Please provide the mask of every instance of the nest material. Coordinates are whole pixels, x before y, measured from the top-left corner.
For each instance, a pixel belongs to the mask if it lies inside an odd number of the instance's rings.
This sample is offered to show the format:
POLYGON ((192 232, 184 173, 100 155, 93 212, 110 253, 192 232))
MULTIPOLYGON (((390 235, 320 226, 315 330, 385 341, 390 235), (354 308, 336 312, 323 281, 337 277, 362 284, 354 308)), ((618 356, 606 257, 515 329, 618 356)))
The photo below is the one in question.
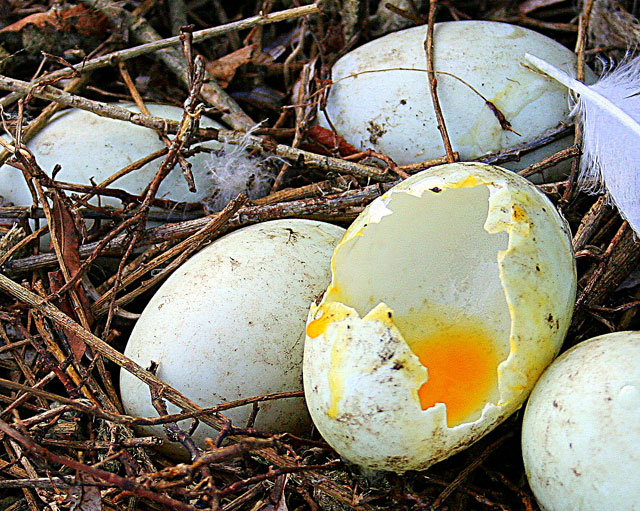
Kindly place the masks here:
MULTIPOLYGON (((111 52, 171 36, 170 26, 187 20, 203 28, 277 9, 272 2, 230 6, 222 2, 172 2, 169 14, 162 3, 143 2, 131 12, 108 0, 85 0, 95 10, 70 7, 81 14, 83 31, 109 21, 109 33, 90 32, 106 46, 64 46, 75 28, 64 22, 64 4, 22 6, 20 2, 7 2, 1 6, 3 52, 14 56, 3 62, 6 75, 29 82, 38 68, 41 58, 20 50, 30 47, 34 27, 47 26, 44 47, 57 48, 63 56, 48 57, 42 68, 52 82, 63 79, 69 94, 104 105, 115 97, 129 100, 139 86, 143 101, 165 101, 186 106, 185 123, 181 126, 137 118, 168 136, 167 150, 157 156, 189 176, 180 159, 192 142, 213 134, 190 122, 202 112, 195 107, 202 100, 211 108, 211 113, 232 128, 249 129, 259 120, 268 119, 252 136, 229 131, 216 134, 222 141, 244 141, 248 162, 262 152, 272 156, 271 193, 248 204, 242 197, 229 201, 220 213, 210 216, 202 204, 177 204, 160 197, 132 195, 107 184, 107 192, 121 200, 125 207, 115 210, 78 203, 79 196, 97 191, 95 186, 72 186, 48 179, 27 152, 17 152, 13 160, 50 207, 0 207, 0 401, 0 510, 89 510, 160 509, 285 510, 534 509, 534 499, 527 485, 519 449, 520 417, 518 413, 469 449, 427 470, 398 477, 392 474, 364 474, 347 464, 316 435, 300 438, 257 431, 250 424, 230 425, 214 409, 204 414, 184 397, 120 355, 128 334, 154 288, 204 244, 239 226, 287 216, 314 218, 346 225, 395 181, 446 158, 400 168, 384 155, 360 151, 332 134, 310 130, 330 64, 351 48, 371 38, 371 32, 427 19, 426 3, 400 2, 388 13, 384 3, 326 0, 322 14, 261 27, 254 24, 243 32, 231 31, 213 42, 192 45, 185 36, 183 53, 177 47, 81 78, 74 74, 64 57, 77 68, 90 51, 111 52), (136 435, 135 426, 160 420, 128 417, 118 407, 116 382, 119 364, 138 374, 148 385, 159 415, 166 415, 166 400, 179 404, 186 414, 166 419, 168 435, 183 444, 188 463, 179 464, 156 450, 160 439, 136 435), (221 429, 207 451, 199 451, 176 420, 203 420, 221 429), (39 253, 38 234, 28 234, 46 219, 53 233, 54 253, 39 253), (226 91, 207 78, 193 54, 201 52, 209 69, 217 62, 228 83, 226 91), (144 226, 147 219, 174 222, 151 228, 144 226), (83 216, 97 220, 86 234, 83 216)), ((637 280, 624 281, 640 263, 640 251, 630 229, 602 198, 582 195, 569 180, 540 186, 571 222, 580 278, 576 312, 565 347, 597 334, 636 327, 640 290, 637 280)), ((570 47, 575 46, 578 11, 568 2, 530 0, 495 7, 492 2, 439 2, 438 21, 454 19, 498 19, 539 29, 570 47)), ((638 45, 639 21, 620 4, 607 0, 595 0, 589 26, 590 40, 580 51, 600 49, 605 57, 638 45)), ((14 115, 6 127, 24 126, 23 141, 43 126, 50 100, 61 101, 51 90, 35 87, 21 107, 7 100, 4 109, 14 115)), ((545 160, 524 171, 528 176, 553 163, 545 160)), ((567 133, 564 128, 534 143, 542 144, 567 133)), ((106 106, 103 114, 117 118, 127 113, 106 106)), ((568 148, 556 160, 577 157, 577 148, 568 148)), ((519 147, 491 159, 518 157, 519 147)))

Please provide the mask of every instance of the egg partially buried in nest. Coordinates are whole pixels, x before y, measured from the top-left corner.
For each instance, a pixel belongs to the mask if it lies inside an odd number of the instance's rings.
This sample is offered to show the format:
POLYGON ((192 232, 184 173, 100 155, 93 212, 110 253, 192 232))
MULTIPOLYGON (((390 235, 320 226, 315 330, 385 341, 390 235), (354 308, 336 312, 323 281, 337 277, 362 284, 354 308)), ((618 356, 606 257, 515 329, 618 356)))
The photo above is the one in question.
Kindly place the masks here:
MULTIPOLYGON (((165 146, 154 130, 129 123, 104 117, 79 109, 69 109, 56 114, 43 130, 26 145, 34 154, 39 165, 49 176, 56 164, 61 164, 61 170, 56 176, 61 181, 89 185, 92 179, 99 184, 117 171, 165 146)), ((176 167, 165 179, 159 189, 157 196, 180 202, 198 202, 212 194, 212 181, 209 175, 211 154, 199 153, 189 159, 198 193, 190 192, 180 169, 176 167)), ((15 205, 30 205, 33 201, 20 171, 5 164, 0 170, 0 195, 15 205)), ((116 180, 108 187, 120 189, 135 195, 141 194, 154 176, 162 161, 161 157, 116 180)), ((151 115, 173 120, 181 120, 183 109, 168 105, 148 104, 151 115)), ((119 206, 121 202, 113 197, 101 196, 101 204, 119 206)), ((202 127, 222 127, 209 119, 202 118, 202 127)), ((220 149, 221 145, 215 141, 205 144, 211 149, 220 149)), ((127 109, 139 112, 133 104, 121 104, 127 109)))
POLYGON ((640 509, 640 383, 640 332, 618 332, 600 336, 578 344, 558 358, 543 374, 532 393, 523 420, 522 441, 523 457, 529 483, 542 509, 548 511, 598 511, 606 509, 631 511, 640 509))
POLYGON ((407 179, 373 202, 350 227, 335 250, 332 260, 332 282, 319 305, 313 305, 309 315, 303 367, 305 395, 313 421, 326 441, 349 461, 368 468, 400 472, 423 469, 457 452, 483 436, 521 406, 542 371, 557 354, 570 323, 576 293, 576 274, 568 227, 551 202, 528 181, 504 169, 481 164, 459 163, 436 167, 407 179))
MULTIPOLYGON (((455 21, 435 24, 434 33, 434 67, 437 72, 439 101, 454 151, 459 151, 461 159, 467 160, 531 141, 550 129, 569 122, 568 90, 552 80, 523 66, 525 52, 533 53, 569 72, 576 67, 576 54, 550 38, 520 26, 488 21, 455 21), (498 118, 486 101, 490 101, 506 118, 518 134, 502 128, 498 118)), ((427 32, 425 25, 393 33, 365 44, 338 60, 332 69, 332 86, 327 100, 326 113, 339 134, 356 147, 364 149, 371 148, 392 158, 399 164, 408 164, 442 156, 445 152, 429 90, 424 44, 427 32)), ((573 137, 567 137, 524 155, 519 162, 508 162, 504 165, 513 170, 520 169, 573 144, 573 137)), ((544 180, 553 179, 561 169, 545 170, 544 180)), ((318 118, 323 126, 330 127, 321 111, 318 118)), ((588 82, 596 77, 587 69, 588 82)))
MULTIPOLYGON (((269 393, 302 390, 301 371, 306 316, 309 306, 330 282, 330 260, 333 249, 345 231, 340 227, 322 222, 302 219, 286 219, 257 224, 226 235, 199 252, 177 270, 153 296, 137 323, 126 346, 125 354, 146 368, 153 361, 159 363, 157 376, 203 407, 269 393)), ((257 428, 273 432, 304 433, 312 425, 302 397, 262 402, 256 421, 257 428)), ((147 386, 127 372, 122 371, 120 384, 123 405, 128 413, 139 416, 156 416, 147 386)), ((243 427, 251 412, 252 405, 224 411, 236 426, 243 427)), ((201 423, 193 437, 202 445, 205 437, 216 437, 216 431, 201 423)), ((144 429, 164 437, 162 426, 144 429)))

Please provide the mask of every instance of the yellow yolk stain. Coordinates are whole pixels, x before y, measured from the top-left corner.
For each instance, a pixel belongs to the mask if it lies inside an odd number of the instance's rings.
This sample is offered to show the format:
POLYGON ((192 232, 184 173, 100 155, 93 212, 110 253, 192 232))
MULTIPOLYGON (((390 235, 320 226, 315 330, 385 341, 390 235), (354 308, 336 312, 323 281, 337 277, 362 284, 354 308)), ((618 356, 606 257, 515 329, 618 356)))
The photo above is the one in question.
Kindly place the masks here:
POLYGON ((306 327, 306 335, 311 338, 315 338, 325 333, 327 328, 333 323, 344 320, 349 314, 349 310, 344 308, 341 303, 329 302, 319 306, 315 314, 315 319, 308 323, 306 327))
POLYGON ((332 348, 331 355, 331 360, 329 372, 329 384, 331 400, 329 409, 326 412, 327 416, 334 419, 338 416, 339 410, 339 404, 345 393, 345 388, 344 373, 342 369, 345 357, 344 337, 342 342, 336 342, 332 348))
POLYGON ((492 392, 498 386, 497 369, 500 360, 493 340, 482 331, 454 327, 434 333, 422 339, 413 340, 409 342, 411 349, 428 371, 428 381, 424 383, 418 391, 421 407, 424 411, 438 403, 445 403, 447 411, 447 426, 453 427, 462 423, 474 412, 478 413, 491 398, 492 392))
POLYGON ((329 315, 325 313, 320 317, 312 321, 307 325, 306 330, 306 335, 311 338, 315 338, 325 333, 326 329, 331 323, 334 319, 329 315))

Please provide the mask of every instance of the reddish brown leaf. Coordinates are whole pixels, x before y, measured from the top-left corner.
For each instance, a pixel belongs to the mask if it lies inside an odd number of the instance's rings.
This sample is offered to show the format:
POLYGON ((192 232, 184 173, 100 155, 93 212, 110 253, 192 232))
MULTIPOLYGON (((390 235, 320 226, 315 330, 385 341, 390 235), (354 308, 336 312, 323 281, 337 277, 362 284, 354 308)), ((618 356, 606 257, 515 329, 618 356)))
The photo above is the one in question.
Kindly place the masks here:
MULTIPOLYGON (((80 361, 86 350, 86 344, 72 332, 64 330, 65 336, 75 359, 80 361)), ((49 284, 51 293, 57 293, 64 285, 65 281, 61 270, 52 272, 48 272, 49 284)), ((54 301, 54 304, 64 313, 68 316, 73 318, 77 318, 67 294, 59 299, 54 301)), ((78 293, 81 301, 83 301, 84 294, 78 293)), ((83 305, 83 307, 86 311, 89 308, 83 305)))
POLYGON ((256 45, 251 44, 233 52, 215 61, 206 63, 206 69, 218 82, 222 88, 226 88, 234 77, 236 72, 239 67, 251 61, 256 45))
POLYGON ((66 205, 58 195, 54 193, 52 212, 52 218, 56 237, 61 249, 63 259, 67 268, 72 276, 76 274, 82 263, 79 252, 81 241, 79 233, 73 216, 66 205))
POLYGON ((32 25, 42 29, 48 26, 58 31, 68 32, 74 30, 83 35, 89 36, 102 34, 108 27, 108 23, 106 17, 99 13, 91 10, 83 5, 78 5, 62 11, 54 11, 32 14, 8 26, 1 29, 0 32, 18 32, 28 25, 32 25))
POLYGON ((336 136, 334 132, 326 128, 318 126, 312 126, 307 132, 307 137, 318 144, 332 150, 336 145, 340 155, 344 157, 361 152, 352 145, 347 142, 340 136, 336 136))
MULTIPOLYGON (((54 193, 53 200, 52 215, 53 229, 60 248, 63 262, 71 277, 75 276, 78 272, 82 263, 79 251, 81 240, 73 215, 59 195, 54 193)), ((66 331, 67 339, 76 359, 80 360, 84 354, 86 347, 85 343, 73 333, 66 331)), ((92 317, 90 311, 90 303, 80 283, 74 286, 88 322, 92 322, 92 317)), ((65 284, 62 271, 49 272, 50 289, 54 294, 65 284)), ((60 299, 56 305, 70 317, 78 318, 67 295, 60 299)))

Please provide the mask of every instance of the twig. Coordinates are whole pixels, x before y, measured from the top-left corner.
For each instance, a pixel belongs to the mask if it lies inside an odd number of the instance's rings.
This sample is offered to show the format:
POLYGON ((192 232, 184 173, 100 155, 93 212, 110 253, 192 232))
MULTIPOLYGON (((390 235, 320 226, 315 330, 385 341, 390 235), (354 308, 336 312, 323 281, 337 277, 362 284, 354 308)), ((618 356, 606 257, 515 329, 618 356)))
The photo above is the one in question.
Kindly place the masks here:
POLYGON ((41 386, 51 381, 53 375, 34 386, 30 386, 0 378, 0 387, 16 390, 24 393, 28 396, 34 396, 51 401, 55 401, 62 404, 62 406, 42 413, 37 416, 31 417, 22 421, 25 427, 31 427, 41 421, 60 414, 70 410, 76 410, 120 424, 134 426, 152 426, 192 419, 197 419, 209 415, 215 415, 226 410, 260 402, 303 397, 303 391, 282 392, 250 397, 223 403, 214 406, 192 411, 153 417, 136 417, 107 411, 94 404, 87 404, 86 400, 72 399, 39 389, 41 386))
POLYGON ((355 42, 355 39, 361 29, 362 25, 368 17, 368 8, 369 2, 365 0, 343 0, 341 10, 342 18, 342 29, 344 40, 347 42, 355 42))
MULTIPOLYGON (((210 134, 209 138, 213 138, 223 142, 237 145, 245 142, 249 149, 266 150, 282 157, 298 161, 309 167, 350 174, 358 177, 374 179, 380 181, 387 181, 391 179, 386 172, 371 166, 350 162, 337 158, 320 155, 281 144, 274 145, 262 138, 231 130, 218 130, 214 128, 207 128, 198 130, 198 134, 210 134)), ((78 96, 66 93, 50 86, 40 89, 34 89, 30 83, 2 76, 0 76, 0 89, 17 90, 25 93, 30 92, 36 97, 53 101, 69 106, 89 111, 101 116, 127 121, 137 125, 143 126, 156 130, 164 130, 169 133, 177 133, 181 123, 133 112, 117 105, 94 101, 78 96)))
POLYGON ((47 478, 30 478, 6 480, 0 480, 0 489, 25 488, 53 489, 62 488, 70 488, 78 486, 82 487, 87 486, 92 486, 102 488, 114 487, 114 485, 103 482, 96 482, 78 481, 71 477, 51 477, 47 478))
MULTIPOLYGON (((313 218, 321 217, 328 218, 338 218, 346 215, 355 218, 358 213, 348 214, 350 208, 364 206, 390 188, 395 183, 387 183, 380 185, 371 185, 360 189, 343 192, 339 194, 261 206, 242 207, 227 225, 231 229, 263 221, 284 218, 302 217, 313 218)), ((139 245, 145 245, 177 238, 184 238, 200 230, 209 221, 208 217, 158 227, 147 230, 139 245)), ((11 261, 4 264, 6 269, 13 272, 20 271, 29 271, 55 264, 56 259, 54 254, 41 254, 11 261)), ((126 238, 124 233, 107 243, 104 249, 111 254, 119 253, 124 249, 126 238)), ((81 257, 87 257, 100 247, 100 242, 83 245, 79 248, 81 257)))
POLYGON ((560 125, 545 131, 534 139, 502 150, 497 152, 484 155, 473 160, 491 164, 497 164, 508 161, 519 160, 522 155, 530 152, 549 143, 567 136, 572 131, 572 126, 561 124, 560 125))
MULTIPOLYGON (((198 411, 202 408, 190 400, 180 392, 160 380, 154 375, 82 327, 55 307, 33 293, 17 284, 0 273, 0 289, 40 311, 55 323, 77 335, 95 351, 123 368, 147 384, 163 386, 164 397, 173 404, 187 411, 198 411)), ((316 487, 320 490, 327 493, 344 504, 351 505, 351 494, 342 487, 332 481, 323 479, 313 472, 308 472, 303 477, 309 477, 316 480, 316 487)), ((281 466, 293 466, 291 461, 278 455, 275 451, 268 449, 262 449, 256 453, 269 462, 281 466)), ((200 420, 215 428, 220 428, 224 423, 223 419, 206 416, 200 420)), ((371 509, 370 506, 360 505, 360 509, 371 509)), ((81 465, 74 461, 75 466, 81 465)), ((2 426, 0 422, 0 430, 3 430, 2 426)))
POLYGON ((187 24, 187 9, 186 5, 185 0, 172 0, 168 6, 170 22, 171 22, 171 32, 174 34, 179 34, 181 27, 186 26, 187 24))
POLYGON ((138 483, 119 476, 110 472, 99 469, 53 453, 38 445, 29 438, 21 434, 4 421, 0 420, 0 430, 5 434, 14 440, 34 455, 44 460, 54 463, 58 463, 106 482, 131 492, 132 494, 150 499, 170 507, 179 511, 197 511, 195 507, 188 505, 169 497, 155 493, 144 488, 138 483))
MULTIPOLYGON (((138 212, 131 218, 126 220, 102 240, 102 247, 106 246, 105 242, 130 225, 136 227, 118 267, 114 289, 118 289, 121 276, 127 259, 142 236, 149 210, 162 182, 178 161, 182 152, 188 148, 193 136, 194 131, 198 128, 201 109, 197 99, 202 88, 204 76, 204 60, 198 56, 188 65, 189 78, 188 76, 189 94, 184 103, 184 110, 180 129, 168 146, 167 154, 151 182, 144 192, 144 198, 138 212)), ((101 250, 97 248, 87 261, 83 263, 74 277, 77 282, 83 272, 87 271, 92 262, 99 256, 101 250)), ((103 336, 107 339, 115 305, 115 293, 110 303, 103 336)), ((189 34, 180 34, 183 39, 188 59, 191 59, 189 34)), ((65 288, 73 285, 73 278, 57 292, 61 293, 65 288)))
MULTIPOLYGON (((213 77, 207 73, 208 83, 203 86, 201 91, 202 97, 208 104, 227 113, 223 114, 222 119, 234 129, 248 129, 256 124, 240 107, 217 83, 213 77)), ((135 16, 110 0, 80 0, 96 9, 112 20, 124 20, 134 38, 139 42, 148 43, 163 40, 160 36, 144 18, 135 16)), ((170 69, 185 86, 189 87, 189 72, 179 51, 172 47, 155 51, 155 55, 170 69)))
POLYGON ((583 217, 581 222, 577 229, 572 241, 574 252, 582 250, 599 227, 602 221, 607 217, 613 214, 612 208, 608 206, 606 196, 600 196, 583 217))
POLYGON ((328 172, 346 173, 359 178, 367 178, 384 182, 392 180, 387 172, 372 166, 351 162, 338 158, 320 155, 281 144, 269 144, 269 139, 265 140, 259 137, 229 130, 218 130, 218 141, 237 145, 243 142, 250 149, 271 152, 281 157, 293 160, 308 167, 322 169, 328 172))
POLYGON ((538 162, 532 164, 517 173, 523 177, 529 177, 534 175, 567 159, 572 158, 581 154, 580 147, 574 145, 560 151, 549 156, 538 162))
MULTIPOLYGON (((204 29, 193 33, 194 43, 204 41, 211 38, 261 25, 266 25, 321 12, 316 4, 306 5, 272 13, 268 15, 259 15, 215 27, 204 29)), ((176 36, 155 41, 130 48, 113 52, 87 61, 77 67, 79 71, 85 73, 104 67, 109 66, 114 62, 127 60, 180 44, 180 38, 176 36)), ((44 75, 34 83, 59 79, 67 75, 69 71, 65 68, 44 75)), ((9 103, 17 100, 23 94, 16 94, 9 98, 3 98, 1 104, 6 107, 9 103)))
MULTIPOLYGON (((121 306, 129 302, 167 277, 206 242, 211 239, 237 211, 246 201, 246 197, 240 196, 228 204, 221 212, 212 216, 210 221, 200 230, 193 235, 144 265, 135 270, 122 279, 121 286, 126 287, 145 274, 176 256, 176 259, 169 264, 158 274, 150 278, 142 285, 122 298, 115 300, 115 305, 121 306)), ((109 302, 119 287, 114 286, 92 305, 92 310, 98 318, 107 312, 109 302)))
POLYGON ((424 45, 427 63, 427 70, 429 78, 429 88, 437 121, 437 126, 442 138, 448 162, 452 163, 456 161, 446 127, 437 93, 437 77, 434 69, 434 43, 433 39, 434 31, 435 17, 438 0, 430 0, 429 8, 427 36, 424 45))
POLYGON ((595 271, 591 274, 579 293, 576 303, 576 307, 595 305, 603 303, 607 296, 614 291, 640 262, 640 250, 633 231, 626 220, 615 235, 604 254, 595 271))
MULTIPOLYGON (((585 73, 585 52, 587 33, 592 10, 594 4, 594 0, 587 0, 584 4, 583 11, 580 15, 579 19, 578 36, 576 44, 577 62, 576 76, 578 80, 584 81, 585 73)), ((575 184, 579 170, 580 160, 579 156, 575 156, 573 160, 569 181, 562 198, 560 204, 565 205, 571 201, 574 193, 575 184)), ((582 143, 582 134, 579 122, 575 127, 574 145, 581 147, 582 143)))
MULTIPOLYGON (((39 116, 25 128, 22 133, 22 142, 25 143, 31 140, 46 124, 50 120, 52 116, 63 108, 63 105, 54 102, 43 109, 39 116)), ((72 79, 71 82, 64 87, 64 91, 71 93, 75 92, 82 88, 88 81, 91 75, 88 73, 80 77, 72 79)), ((4 164, 11 155, 9 151, 2 149, 0 152, 0 165, 4 164)))
POLYGON ((460 472, 456 478, 439 494, 432 504, 432 509, 436 510, 439 509, 442 504, 462 483, 468 476, 484 462, 489 455, 507 439, 514 435, 511 431, 488 446, 481 454, 474 458, 472 462, 460 472))

